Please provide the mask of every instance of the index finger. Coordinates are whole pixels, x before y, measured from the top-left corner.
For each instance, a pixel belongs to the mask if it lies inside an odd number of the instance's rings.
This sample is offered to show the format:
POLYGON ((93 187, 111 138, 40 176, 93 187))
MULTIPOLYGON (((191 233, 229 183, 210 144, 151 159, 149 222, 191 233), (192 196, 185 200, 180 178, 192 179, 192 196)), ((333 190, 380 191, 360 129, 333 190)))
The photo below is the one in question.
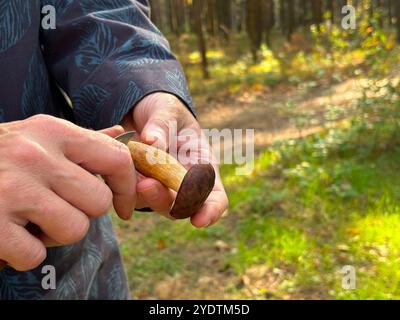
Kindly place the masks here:
POLYGON ((136 182, 136 176, 134 167, 130 152, 127 146, 108 136, 98 132, 82 129, 81 135, 72 139, 68 139, 66 143, 64 155, 71 161, 92 173, 102 175, 110 188, 113 192, 114 196, 114 206, 119 216, 124 219, 129 219, 135 206, 136 182))

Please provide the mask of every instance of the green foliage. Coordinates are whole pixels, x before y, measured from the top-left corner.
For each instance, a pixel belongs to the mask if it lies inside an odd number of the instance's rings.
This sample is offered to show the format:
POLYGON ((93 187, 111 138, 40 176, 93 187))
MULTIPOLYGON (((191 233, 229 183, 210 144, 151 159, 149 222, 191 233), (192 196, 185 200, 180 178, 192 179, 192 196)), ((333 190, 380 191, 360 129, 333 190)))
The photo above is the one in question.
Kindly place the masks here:
MULTIPOLYGON (((280 142, 267 150, 257 159, 253 174, 248 177, 237 177, 232 167, 221 167, 232 206, 230 215, 217 226, 201 231, 195 230, 184 222, 173 224, 162 219, 138 237, 134 235, 122 243, 122 252, 127 263, 133 292, 151 287, 150 283, 164 279, 166 274, 176 276, 196 268, 190 257, 197 248, 208 248, 221 239, 234 249, 216 257, 221 265, 239 275, 245 274, 257 266, 265 266, 276 279, 272 297, 281 298, 289 294, 293 297, 306 297, 312 292, 318 292, 318 298, 358 299, 363 298, 400 298, 399 246, 400 210, 397 204, 400 199, 400 149, 397 144, 400 140, 392 123, 393 119, 386 115, 378 121, 363 123, 358 120, 348 122, 341 128, 328 130, 302 140, 280 142), (342 290, 339 270, 348 263, 357 269, 357 289, 353 291, 342 290), (376 134, 379 139, 365 139, 376 134), (163 249, 157 244, 161 241, 165 242, 163 249)), ((227 286, 224 290, 232 297, 247 297, 242 286, 237 287, 227 286)), ((271 290, 266 283, 262 288, 254 288, 252 297, 261 298, 271 290)), ((360 112, 366 112, 364 119, 369 119, 370 110, 363 107, 364 99, 360 99, 360 112)), ((386 103, 386 99, 376 99, 374 106, 378 109, 386 103)), ((206 268, 205 274, 214 273, 206 268)), ((140 217, 139 222, 147 218, 140 217)))
POLYGON ((298 32, 289 43, 274 41, 275 45, 270 48, 263 46, 259 61, 255 65, 246 49, 248 45, 245 35, 233 35, 230 43, 223 47, 215 46, 208 53, 212 80, 202 81, 199 66, 199 55, 194 49, 195 39, 188 37, 187 41, 177 45, 195 96, 202 95, 213 96, 217 93, 238 93, 242 90, 254 90, 279 84, 296 87, 299 92, 306 94, 324 83, 331 84, 355 77, 362 78, 363 95, 348 108, 337 105, 332 101, 321 115, 298 106, 297 101, 289 99, 275 105, 276 112, 283 116, 302 134, 307 127, 320 125, 323 131, 304 138, 276 143, 262 151, 257 157, 252 174, 248 176, 237 176, 233 165, 222 165, 221 172, 231 205, 229 213, 219 224, 205 230, 195 230, 186 222, 172 223, 161 218, 138 216, 131 225, 116 223, 134 297, 157 297, 157 285, 168 277, 185 281, 178 291, 188 290, 184 298, 197 298, 210 297, 209 292, 218 293, 211 298, 323 298, 346 299, 400 299, 400 241, 398 233, 400 226, 400 96, 399 80, 392 74, 399 61, 393 35, 379 26, 379 11, 371 18, 361 12, 357 30, 346 31, 328 23, 311 27, 312 34, 298 32), (346 265, 354 266, 357 273, 357 290, 342 289, 340 269, 346 265), (210 278, 217 279, 209 285, 210 278))

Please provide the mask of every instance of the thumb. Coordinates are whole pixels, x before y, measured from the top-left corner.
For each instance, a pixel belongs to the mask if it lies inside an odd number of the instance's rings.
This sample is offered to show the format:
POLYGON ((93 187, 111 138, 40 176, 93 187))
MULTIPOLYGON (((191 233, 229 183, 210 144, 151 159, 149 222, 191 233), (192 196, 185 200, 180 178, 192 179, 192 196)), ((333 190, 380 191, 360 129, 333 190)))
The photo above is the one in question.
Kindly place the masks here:
POLYGON ((157 118, 150 118, 149 120, 143 129, 141 133, 141 140, 145 143, 153 146, 164 151, 168 151, 169 141, 169 132, 170 124, 168 120, 157 118))
POLYGON ((125 131, 123 127, 119 125, 117 125, 110 128, 107 128, 99 131, 99 132, 109 136, 113 138, 114 138, 121 134, 125 131))

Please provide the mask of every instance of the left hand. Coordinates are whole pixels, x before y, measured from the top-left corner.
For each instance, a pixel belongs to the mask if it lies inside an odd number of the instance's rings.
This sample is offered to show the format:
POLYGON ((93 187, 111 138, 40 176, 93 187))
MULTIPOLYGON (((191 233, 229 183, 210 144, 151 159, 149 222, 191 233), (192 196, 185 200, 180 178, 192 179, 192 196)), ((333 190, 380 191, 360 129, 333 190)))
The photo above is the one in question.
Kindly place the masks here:
MULTIPOLYGON (((185 166, 187 167, 201 159, 212 163, 216 172, 216 182, 214 188, 209 197, 203 206, 191 219, 191 223, 197 228, 207 227, 217 222, 228 206, 228 200, 219 173, 218 166, 212 162, 212 153, 211 148, 198 123, 194 117, 187 108, 178 98, 171 94, 158 92, 148 95, 136 105, 132 112, 127 115, 123 120, 121 124, 126 130, 134 130, 141 136, 137 137, 144 143, 152 145, 165 151, 168 151, 168 146, 173 142, 169 140, 169 132, 171 123, 176 123, 176 127, 177 135, 176 140, 178 149, 182 147, 182 139, 186 141, 189 137, 190 145, 195 147, 190 149, 190 155, 185 159, 185 163, 190 156, 190 164, 185 166)), ((148 207, 170 219, 169 212, 174 201, 175 197, 175 193, 156 180, 141 176, 137 185, 137 209, 148 207)))

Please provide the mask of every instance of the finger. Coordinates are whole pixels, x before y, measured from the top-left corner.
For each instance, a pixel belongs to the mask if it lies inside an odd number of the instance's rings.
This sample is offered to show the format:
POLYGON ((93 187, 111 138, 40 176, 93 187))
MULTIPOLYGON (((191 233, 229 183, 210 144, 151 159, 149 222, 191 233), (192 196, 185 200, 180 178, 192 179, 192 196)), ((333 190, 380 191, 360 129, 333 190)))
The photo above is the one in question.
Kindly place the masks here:
POLYGON ((133 162, 128 147, 114 139, 101 134, 89 131, 86 138, 77 139, 76 143, 68 143, 65 154, 68 159, 84 168, 90 172, 103 175, 107 183, 114 195, 114 202, 115 208, 119 216, 124 219, 130 218, 135 204, 135 193, 136 177, 133 162))
POLYGON ((148 207, 168 218, 172 218, 169 214, 172 206, 175 199, 175 194, 169 189, 156 180, 149 178, 139 182, 136 189, 138 194, 144 202, 144 207, 148 207))
POLYGON ((191 217, 191 222, 195 227, 200 228, 207 227, 212 225, 218 221, 218 220, 226 210, 228 201, 227 200, 225 192, 219 191, 213 191, 207 200, 197 213, 191 217))
POLYGON ((133 213, 136 203, 137 198, 135 189, 136 183, 136 175, 135 170, 133 164, 132 167, 126 174, 127 176, 124 177, 126 184, 121 183, 120 177, 115 175, 107 176, 104 178, 107 184, 113 192, 113 202, 114 208, 120 218, 126 220, 130 219, 133 213))
POLYGON ((109 136, 113 138, 118 137, 116 136, 120 135, 124 133, 124 128, 122 126, 118 125, 114 126, 113 127, 101 130, 99 132, 109 136))
POLYGON ((143 142, 165 151, 169 150, 168 149, 169 143, 169 127, 171 123, 168 118, 164 120, 156 115, 149 119, 149 120, 143 129, 140 137, 143 142))
POLYGON ((97 177, 84 169, 73 163, 68 161, 64 161, 59 164, 57 171, 50 178, 50 187, 56 194, 77 209, 83 212, 90 217, 98 217, 106 213, 111 208, 113 196, 111 189, 102 181, 97 177))
POLYGON ((9 266, 19 271, 26 271, 31 270, 39 266, 45 259, 47 254, 46 249, 42 242, 27 231, 24 227, 10 223, 3 227, 5 231, 3 236, 5 240, 0 242, 0 250, 1 254, 0 259, 7 262, 9 266))
POLYGON ((213 190, 203 205, 198 212, 191 217, 191 221, 192 225, 198 228, 201 228, 210 226, 217 222, 222 215, 226 210, 229 204, 229 202, 220 177, 218 168, 216 166, 215 170, 216 174, 216 181, 213 190))
POLYGON ((51 238, 42 231, 40 227, 32 223, 29 223, 26 227, 27 231, 37 238, 44 244, 46 248, 57 247, 65 245, 63 244, 58 242, 51 238))
POLYGON ((33 235, 37 237, 40 235, 41 231, 48 237, 61 244, 65 245, 75 243, 83 239, 87 233, 90 225, 88 217, 84 213, 73 206, 53 192, 47 190, 40 193, 41 201, 35 204, 35 208, 24 213, 24 217, 41 229, 35 228, 29 223, 27 230, 33 235))

